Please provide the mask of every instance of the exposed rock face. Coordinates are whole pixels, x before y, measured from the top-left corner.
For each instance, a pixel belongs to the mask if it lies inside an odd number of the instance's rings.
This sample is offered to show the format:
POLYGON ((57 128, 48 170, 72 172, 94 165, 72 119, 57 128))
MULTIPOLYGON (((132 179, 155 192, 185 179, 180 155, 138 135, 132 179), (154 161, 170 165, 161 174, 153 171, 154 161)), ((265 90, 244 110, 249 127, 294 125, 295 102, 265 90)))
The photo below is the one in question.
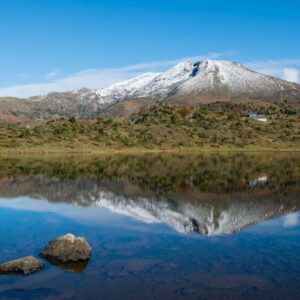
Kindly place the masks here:
POLYGON ((72 234, 67 234, 54 240, 49 242, 49 243, 43 250, 40 255, 42 257, 47 259, 54 260, 65 263, 70 262, 80 262, 89 260, 90 256, 91 248, 84 238, 76 237, 72 234))
POLYGON ((37 272, 43 269, 45 266, 43 262, 37 259, 32 256, 28 256, 23 258, 10 261, 7 262, 1 265, 0 266, 0 274, 18 274, 29 275, 29 274, 37 272))

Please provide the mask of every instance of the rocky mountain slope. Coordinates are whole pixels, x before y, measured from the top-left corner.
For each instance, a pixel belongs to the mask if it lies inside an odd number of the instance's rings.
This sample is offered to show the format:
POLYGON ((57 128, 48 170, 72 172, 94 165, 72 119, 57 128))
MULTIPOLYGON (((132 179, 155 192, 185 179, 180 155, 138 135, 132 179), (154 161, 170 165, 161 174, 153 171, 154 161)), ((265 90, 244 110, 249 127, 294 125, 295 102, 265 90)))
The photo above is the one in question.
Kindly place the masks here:
POLYGON ((106 88, 95 90, 86 88, 62 93, 50 93, 45 96, 39 96, 28 99, 13 99, 13 106, 8 99, 0 100, 0 120, 9 121, 21 120, 25 121, 36 120, 47 120, 62 117, 74 116, 78 118, 93 118, 101 113, 111 115, 125 115, 134 111, 142 106, 150 104, 154 101, 160 100, 189 105, 197 105, 203 103, 213 102, 219 100, 223 101, 262 100, 278 101, 283 100, 300 103, 300 85, 255 72, 237 63, 226 61, 205 60, 200 62, 183 62, 162 73, 147 73, 123 82, 114 84, 106 88))

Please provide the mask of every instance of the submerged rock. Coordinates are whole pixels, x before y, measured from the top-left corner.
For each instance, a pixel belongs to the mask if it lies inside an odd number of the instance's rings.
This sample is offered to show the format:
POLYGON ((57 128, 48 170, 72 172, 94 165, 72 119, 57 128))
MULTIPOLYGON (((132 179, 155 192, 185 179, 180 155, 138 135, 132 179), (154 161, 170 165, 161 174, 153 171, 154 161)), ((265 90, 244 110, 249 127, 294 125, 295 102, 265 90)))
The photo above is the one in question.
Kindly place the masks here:
POLYGON ((1 265, 0 266, 0 274, 18 274, 29 275, 29 274, 37 272, 43 269, 45 266, 43 262, 39 260, 32 256, 28 256, 23 258, 10 261, 7 262, 1 265))
POLYGON ((49 242, 47 246, 41 252, 40 256, 47 259, 53 259, 59 262, 65 262, 63 263, 72 262, 80 262, 89 260, 91 251, 91 248, 84 238, 80 237, 76 237, 72 234, 67 234, 54 240, 49 242))
POLYGON ((65 271, 70 272, 80 273, 84 271, 88 265, 88 260, 83 261, 71 262, 62 262, 57 260, 57 259, 49 257, 48 257, 46 258, 45 258, 49 263, 65 271))

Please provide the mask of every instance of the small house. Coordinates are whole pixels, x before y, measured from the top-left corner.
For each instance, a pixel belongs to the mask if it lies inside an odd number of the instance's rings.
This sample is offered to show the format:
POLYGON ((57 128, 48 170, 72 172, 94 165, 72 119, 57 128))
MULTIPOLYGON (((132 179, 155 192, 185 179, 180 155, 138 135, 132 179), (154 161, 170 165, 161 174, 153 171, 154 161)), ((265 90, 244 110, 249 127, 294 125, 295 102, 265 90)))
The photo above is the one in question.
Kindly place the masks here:
POLYGON ((249 117, 258 121, 267 122, 267 117, 265 115, 261 114, 257 114, 253 112, 249 113, 248 117, 249 115, 249 117))
POLYGON ((267 175, 262 175, 254 179, 249 182, 250 187, 254 188, 255 187, 263 185, 267 183, 268 179, 267 175))

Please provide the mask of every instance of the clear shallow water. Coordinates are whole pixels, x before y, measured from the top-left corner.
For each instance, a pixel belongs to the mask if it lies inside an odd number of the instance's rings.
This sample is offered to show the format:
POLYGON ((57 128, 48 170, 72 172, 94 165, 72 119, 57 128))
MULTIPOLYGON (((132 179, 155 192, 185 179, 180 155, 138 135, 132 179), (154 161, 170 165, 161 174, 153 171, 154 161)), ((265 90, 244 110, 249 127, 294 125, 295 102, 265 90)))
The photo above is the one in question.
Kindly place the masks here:
POLYGON ((246 154, 169 156, 94 157, 84 158, 73 157, 4 158, 0 160, 0 262, 28 255, 38 256, 40 250, 48 241, 67 232, 86 237, 92 248, 92 257, 87 266, 54 266, 49 263, 43 271, 27 277, 19 276, 0 276, 0 299, 256 299, 300 299, 300 197, 300 155, 290 153, 250 155, 246 154))

